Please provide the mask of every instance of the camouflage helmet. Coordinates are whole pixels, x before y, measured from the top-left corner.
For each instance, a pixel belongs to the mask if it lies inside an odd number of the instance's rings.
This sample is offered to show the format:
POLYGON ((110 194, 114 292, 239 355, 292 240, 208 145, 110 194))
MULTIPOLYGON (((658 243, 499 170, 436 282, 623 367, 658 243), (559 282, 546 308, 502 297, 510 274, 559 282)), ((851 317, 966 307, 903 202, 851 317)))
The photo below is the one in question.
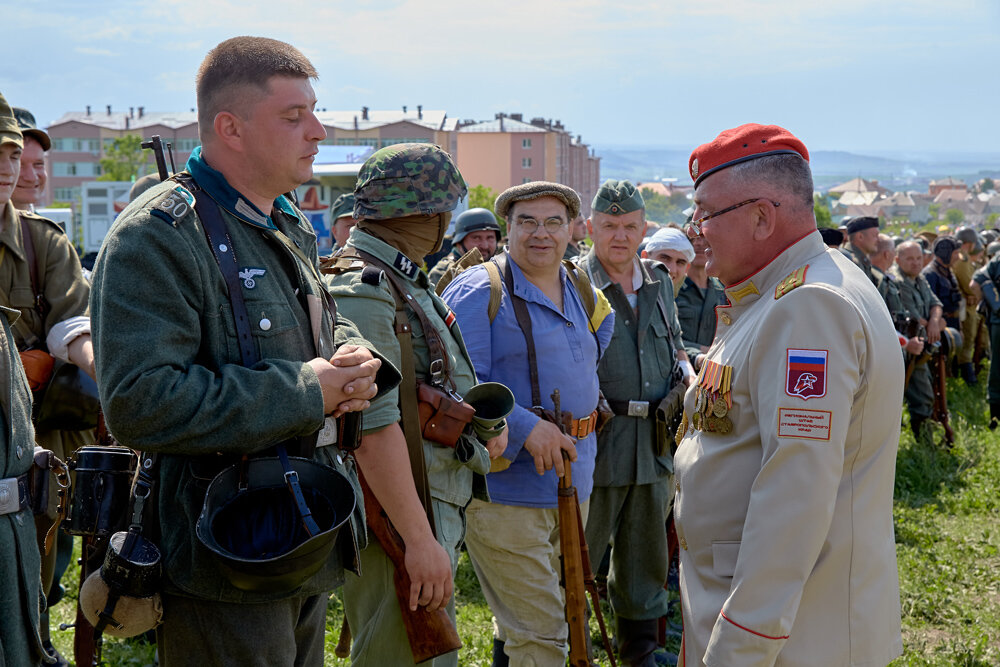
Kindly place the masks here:
POLYGON ((405 143, 388 146, 373 153, 360 169, 355 190, 354 217, 358 219, 382 220, 417 215, 431 215, 452 211, 467 192, 466 184, 450 155, 438 146, 430 144, 405 143))

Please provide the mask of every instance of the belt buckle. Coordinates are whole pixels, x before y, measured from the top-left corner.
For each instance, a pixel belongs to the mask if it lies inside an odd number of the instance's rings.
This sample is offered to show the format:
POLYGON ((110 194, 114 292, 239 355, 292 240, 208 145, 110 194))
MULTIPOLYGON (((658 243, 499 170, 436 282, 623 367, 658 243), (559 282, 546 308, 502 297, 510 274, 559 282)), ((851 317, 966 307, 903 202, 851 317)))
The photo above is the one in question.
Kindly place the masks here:
POLYGON ((627 416, 634 417, 647 418, 649 414, 649 401, 641 401, 629 400, 627 416))
POLYGON ((18 481, 16 477, 12 477, 0 480, 0 515, 4 515, 20 510, 20 499, 18 485, 18 481))
POLYGON ((578 418, 577 423, 576 433, 572 435, 578 439, 581 439, 589 435, 589 429, 588 431, 589 424, 592 418, 592 414, 587 416, 579 419, 578 418))

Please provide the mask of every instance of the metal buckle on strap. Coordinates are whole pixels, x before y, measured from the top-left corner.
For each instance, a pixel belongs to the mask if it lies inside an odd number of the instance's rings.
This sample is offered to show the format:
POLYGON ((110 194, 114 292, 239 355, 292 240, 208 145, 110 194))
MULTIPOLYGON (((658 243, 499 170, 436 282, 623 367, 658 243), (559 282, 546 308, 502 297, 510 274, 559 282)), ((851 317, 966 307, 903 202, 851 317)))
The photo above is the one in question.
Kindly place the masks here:
POLYGON ((21 504, 18 481, 17 477, 11 477, 0 480, 0 515, 3 515, 19 511, 21 504))
POLYGON ((590 423, 593 418, 592 414, 588 416, 578 419, 576 425, 576 431, 573 435, 578 438, 583 438, 590 434, 590 423))
POLYGON ((628 404, 627 416, 645 418, 647 418, 649 414, 649 401, 640 401, 630 400, 628 404))
POLYGON ((443 360, 439 359, 433 359, 429 366, 429 371, 430 383, 438 387, 442 386, 444 365, 443 360))

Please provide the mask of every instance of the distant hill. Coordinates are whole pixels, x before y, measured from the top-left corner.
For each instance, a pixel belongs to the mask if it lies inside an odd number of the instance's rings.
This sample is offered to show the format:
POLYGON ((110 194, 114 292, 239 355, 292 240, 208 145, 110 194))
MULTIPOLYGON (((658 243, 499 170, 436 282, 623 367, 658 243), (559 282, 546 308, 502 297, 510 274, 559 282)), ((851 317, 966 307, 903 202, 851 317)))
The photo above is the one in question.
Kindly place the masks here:
MULTIPOLYGON (((883 155, 865 155, 842 151, 820 151, 811 153, 811 162, 816 188, 822 190, 859 176, 869 180, 878 180, 881 185, 893 190, 917 190, 926 191, 929 181, 949 176, 963 180, 970 184, 985 176, 1000 180, 1000 154, 987 153, 975 154, 925 154, 887 153, 883 155)), ((596 153, 601 159, 601 178, 629 179, 635 181, 650 181, 663 178, 674 179, 680 184, 690 184, 687 166, 690 148, 661 147, 639 148, 633 147, 595 146, 596 153)))

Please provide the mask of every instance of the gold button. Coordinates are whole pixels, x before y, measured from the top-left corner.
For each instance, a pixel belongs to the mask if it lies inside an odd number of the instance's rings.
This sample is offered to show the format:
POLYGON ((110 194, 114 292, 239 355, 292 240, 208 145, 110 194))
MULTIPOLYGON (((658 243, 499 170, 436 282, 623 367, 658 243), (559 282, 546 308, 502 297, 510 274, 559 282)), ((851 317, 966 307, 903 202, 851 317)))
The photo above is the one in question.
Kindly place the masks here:
POLYGON ((688 550, 688 547, 685 539, 683 538, 679 538, 679 544, 682 549, 687 550, 688 550))
POLYGON ((728 313, 724 312, 722 312, 719 317, 722 322, 726 325, 730 325, 731 323, 731 318, 728 313))

